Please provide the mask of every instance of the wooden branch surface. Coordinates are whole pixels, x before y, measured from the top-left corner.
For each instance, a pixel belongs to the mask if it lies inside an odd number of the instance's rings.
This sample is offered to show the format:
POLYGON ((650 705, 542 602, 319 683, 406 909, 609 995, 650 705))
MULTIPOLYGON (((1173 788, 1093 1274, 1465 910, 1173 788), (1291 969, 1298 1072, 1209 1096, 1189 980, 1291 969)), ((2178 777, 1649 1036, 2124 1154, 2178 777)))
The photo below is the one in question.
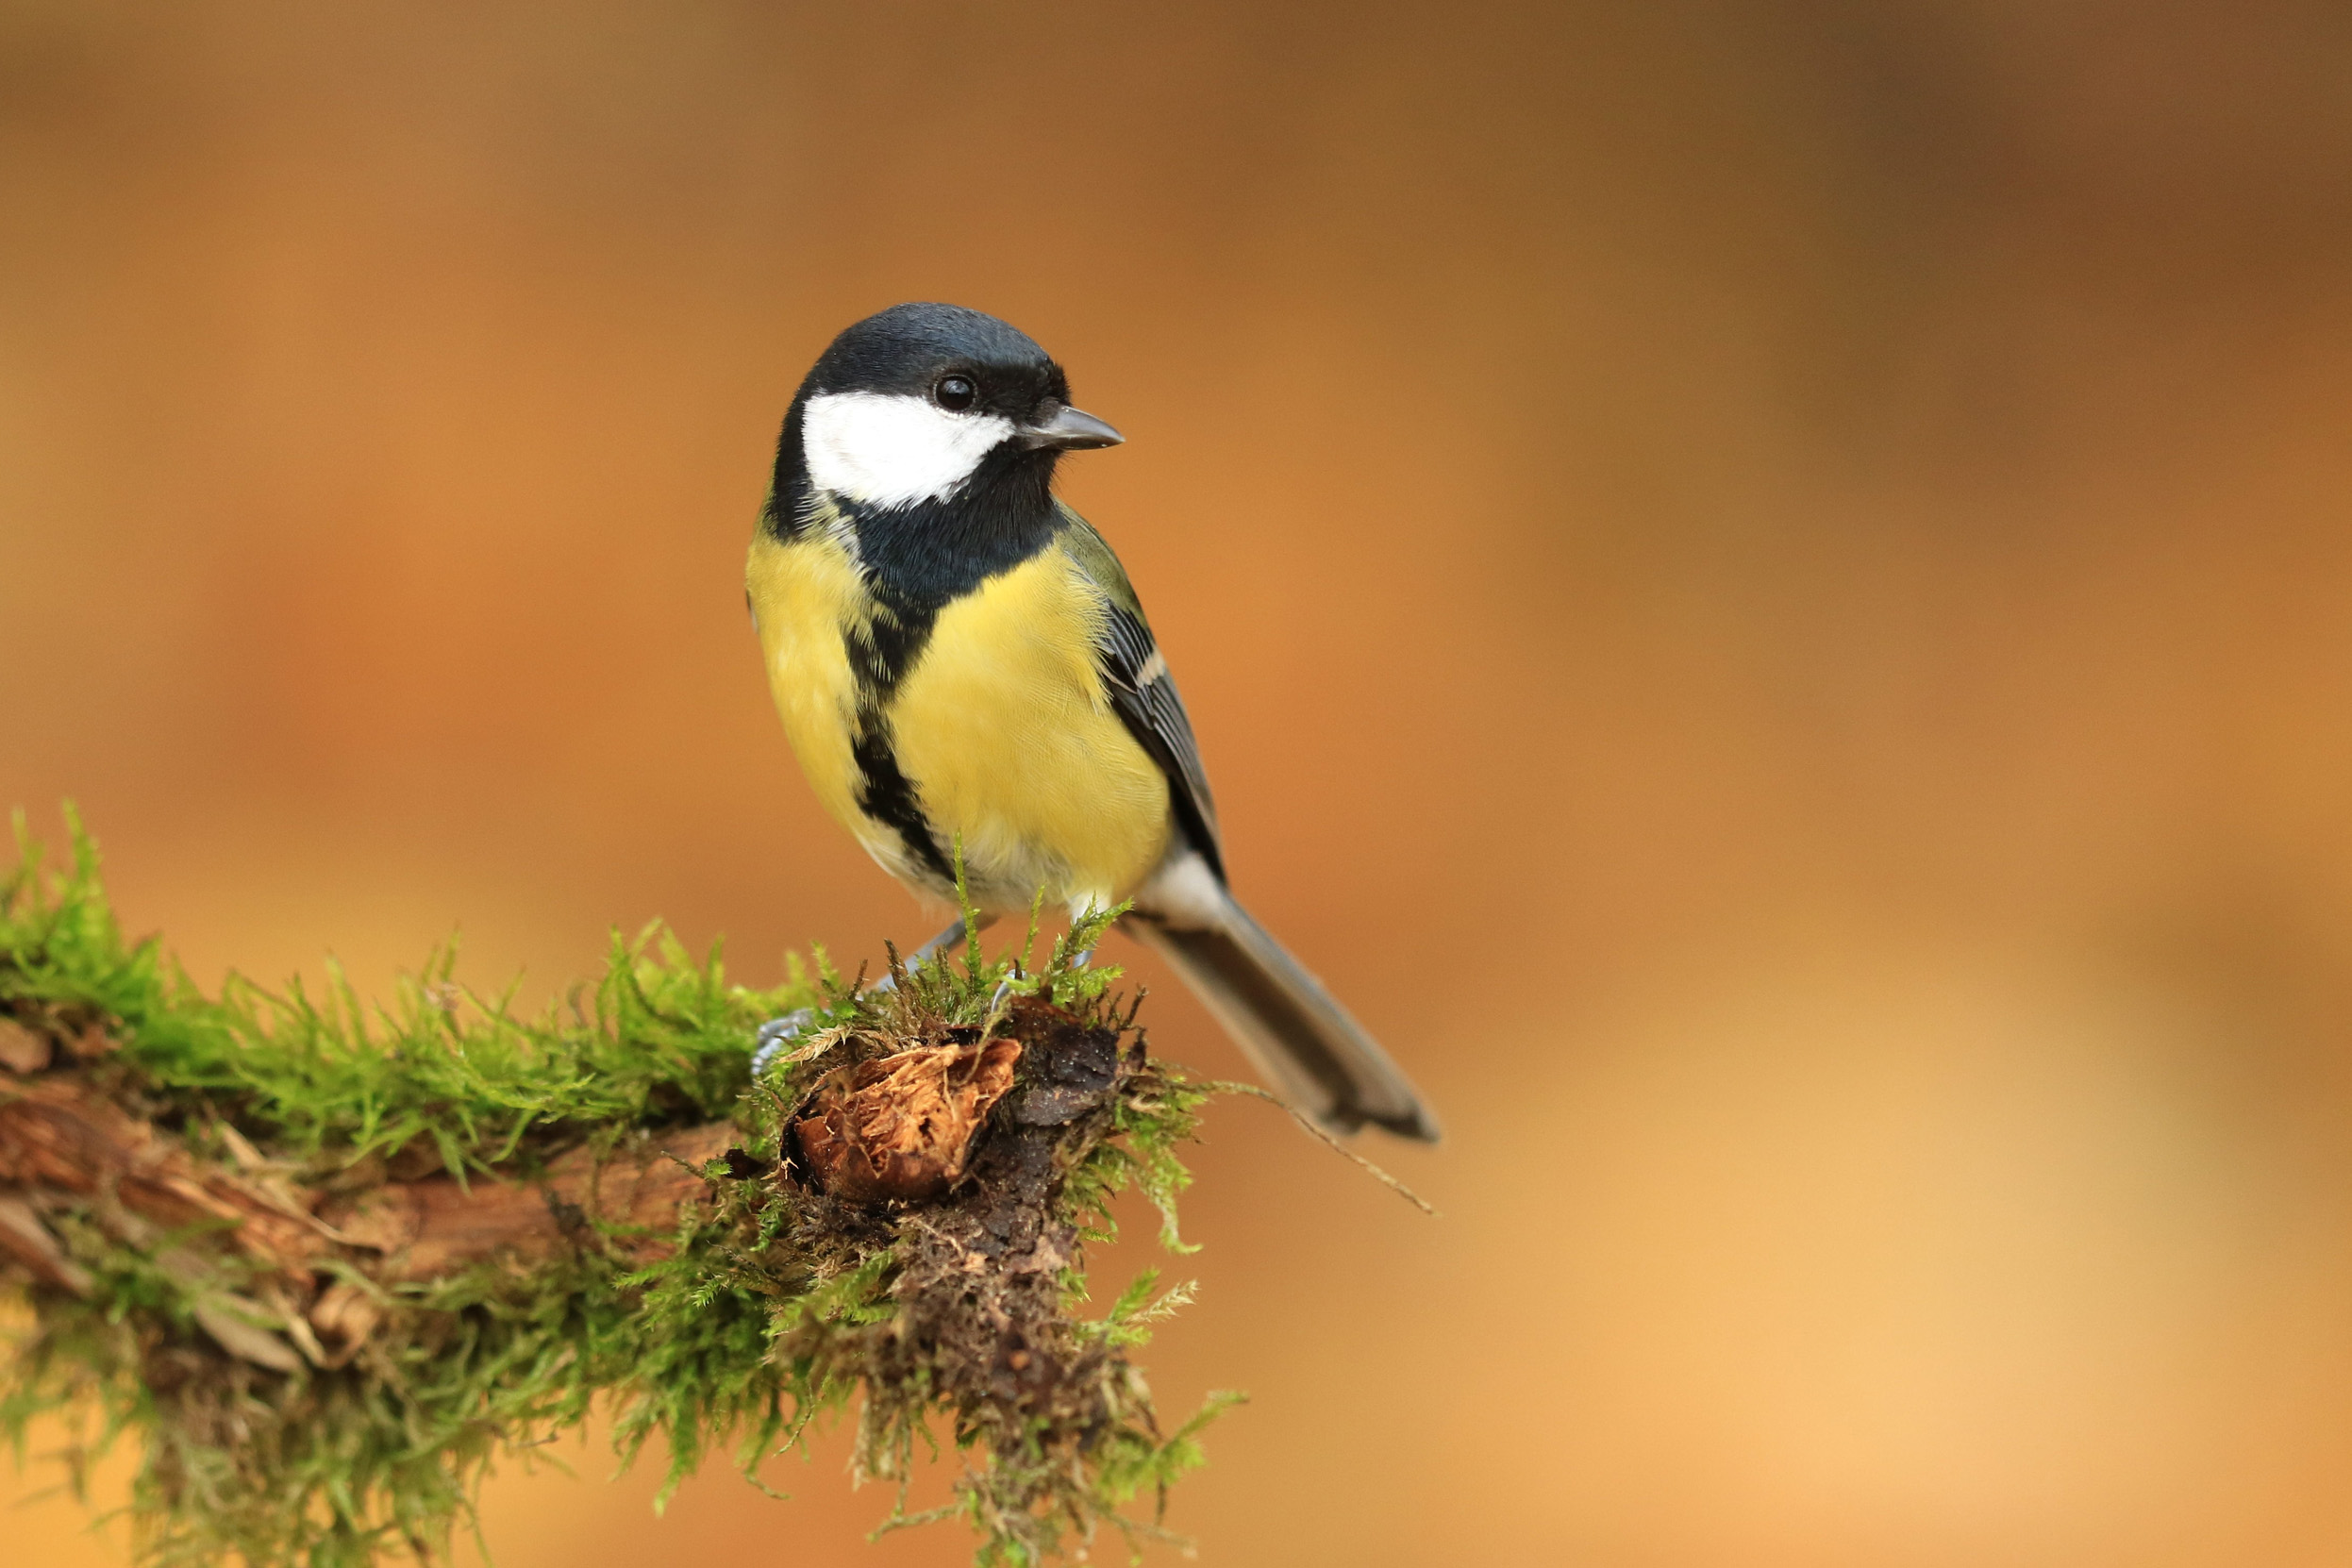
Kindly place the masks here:
POLYGON ((583 1146, 559 1157, 539 1180, 382 1179, 344 1190, 303 1181, 224 1124, 217 1130, 230 1159, 207 1159, 106 1094, 84 1065, 49 1069, 47 1054, 0 1050, 0 1267, 12 1261, 42 1284, 88 1294, 92 1282, 60 1244, 47 1219, 67 1207, 86 1207, 116 1239, 144 1246, 174 1231, 199 1231, 198 1239, 158 1254, 159 1264, 198 1286, 220 1270, 205 1254, 205 1228, 263 1270, 232 1294, 224 1284, 210 1311, 199 1306, 198 1320, 227 1350, 261 1364, 291 1369, 294 1349, 322 1366, 346 1360, 380 1315, 380 1293, 338 1276, 325 1265, 337 1261, 382 1285, 429 1282, 502 1255, 527 1265, 581 1243, 595 1226, 622 1228, 601 1243, 638 1263, 663 1257, 683 1206, 707 1193, 697 1168, 725 1152, 738 1135, 731 1124, 710 1124, 639 1139, 602 1158, 583 1146))

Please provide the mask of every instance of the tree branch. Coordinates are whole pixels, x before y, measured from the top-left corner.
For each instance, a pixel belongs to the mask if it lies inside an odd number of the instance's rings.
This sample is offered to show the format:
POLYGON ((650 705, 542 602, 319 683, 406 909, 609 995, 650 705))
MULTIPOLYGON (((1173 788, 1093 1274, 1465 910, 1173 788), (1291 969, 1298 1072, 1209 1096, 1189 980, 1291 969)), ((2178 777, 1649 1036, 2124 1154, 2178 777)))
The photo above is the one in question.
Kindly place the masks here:
POLYGON ((1140 1033, 1061 943, 1035 976, 1009 960, 905 975, 890 993, 747 992, 655 929, 621 943, 592 995, 534 1021, 464 993, 442 954, 378 1010, 338 987, 322 999, 233 983, 212 998, 116 931, 86 842, 70 872, 44 878, 28 863, 0 881, 0 1287, 28 1307, 30 1328, 0 1373, 0 1431, 58 1411, 140 1433, 145 1452, 133 1500, 142 1553, 155 1560, 360 1565, 392 1546, 438 1555, 495 1453, 579 1422, 597 1397, 615 1403, 625 1454, 657 1435, 671 1448, 673 1485, 714 1442, 734 1441, 746 1472, 814 1416, 861 1395, 859 1467, 904 1480, 918 1433, 944 1415, 960 1460, 955 1508, 978 1532, 982 1560, 1034 1561, 1107 1526, 1152 1536, 1117 1507, 1198 1462, 1191 1426, 1161 1436, 1126 1354, 1143 1336, 1141 1293, 1090 1323, 1068 1286, 1115 1190, 1138 1182, 1166 1211, 1187 1178, 1174 1155, 1205 1093, 1147 1058, 1140 1033), (754 1088, 745 1049, 758 1020, 814 1001, 824 1011, 791 1061, 754 1088))

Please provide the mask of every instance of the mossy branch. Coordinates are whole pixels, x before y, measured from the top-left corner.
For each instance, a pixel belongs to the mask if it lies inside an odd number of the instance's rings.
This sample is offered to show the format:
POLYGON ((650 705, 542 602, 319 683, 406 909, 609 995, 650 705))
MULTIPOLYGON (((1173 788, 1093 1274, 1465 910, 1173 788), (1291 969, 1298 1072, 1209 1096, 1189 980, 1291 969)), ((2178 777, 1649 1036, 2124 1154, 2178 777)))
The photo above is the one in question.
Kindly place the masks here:
POLYGON ((1163 1433, 1127 1353, 1185 1294, 1140 1281, 1100 1320, 1084 1317, 1083 1247, 1110 1234, 1110 1196, 1137 1185, 1167 1218, 1188 1177, 1176 1154, 1209 1091, 1151 1059, 1107 971, 1072 962, 1099 932, 1075 932, 1033 973, 1022 957, 933 965, 877 993, 822 973, 767 992, 728 984, 716 953, 697 960, 658 926, 614 943, 604 976, 538 1018, 461 988, 446 949, 375 1009, 335 975, 323 995, 231 981, 208 996, 150 942, 124 941, 78 826, 70 866, 47 873, 19 821, 19 863, 0 877, 0 1294, 22 1326, 0 1374, 0 1426, 23 1460, 29 1422, 55 1413, 74 1424, 75 1461, 127 1435, 143 1449, 130 1504, 140 1555, 154 1562, 362 1565, 392 1550, 442 1558, 493 1458, 612 1410, 625 1460, 657 1437, 669 1448, 669 1488, 726 1443, 745 1472, 857 1398, 859 1471, 902 1483, 889 1525, 907 1523, 904 1485, 916 1445, 942 1432, 960 1460, 950 1507, 977 1531, 982 1564, 1031 1564, 1116 1528, 1132 1543, 1161 1532, 1120 1510, 1198 1463, 1197 1428, 1226 1401, 1163 1433), (802 1006, 818 1016, 790 1058, 754 1086, 747 1045, 760 1022, 802 1006))

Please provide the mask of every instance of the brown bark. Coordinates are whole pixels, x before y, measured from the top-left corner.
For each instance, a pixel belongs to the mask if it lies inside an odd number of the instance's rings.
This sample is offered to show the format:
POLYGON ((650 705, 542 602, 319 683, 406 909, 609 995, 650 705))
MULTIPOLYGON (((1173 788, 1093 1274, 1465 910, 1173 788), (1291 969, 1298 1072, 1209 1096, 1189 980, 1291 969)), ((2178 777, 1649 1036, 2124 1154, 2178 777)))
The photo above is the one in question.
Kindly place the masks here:
POLYGON ((988 1042, 909 1050, 840 1068, 821 1079, 794 1120, 793 1136, 810 1175, 821 1190, 849 1202, 866 1204, 937 1198, 963 1178, 980 1127, 992 1108, 1010 1090, 1023 1046, 1014 1039, 1000 1037, 988 1042))
POLYGON ((375 1293, 349 1282, 328 1283, 321 1265, 337 1259, 384 1285, 426 1282, 500 1256, 527 1265, 576 1245, 597 1224, 646 1234, 604 1240, 642 1262, 662 1255, 683 1207, 708 1191, 696 1168, 726 1151, 737 1134, 730 1124, 706 1125, 637 1140, 602 1158, 583 1147, 560 1156, 534 1181, 475 1177, 463 1186, 447 1175, 335 1190, 297 1179, 290 1166, 265 1158, 230 1126, 219 1129, 228 1159, 207 1159, 108 1096, 84 1070, 17 1072, 0 1065, 0 1266, 11 1261, 43 1284, 86 1294, 91 1279, 66 1254, 43 1218, 66 1206, 84 1207, 116 1238, 143 1246, 171 1231, 217 1226, 218 1243, 206 1235, 158 1255, 161 1265, 198 1284, 218 1272, 203 1248, 214 1244, 234 1248, 266 1271, 242 1295, 218 1292, 197 1318, 224 1348, 261 1365, 292 1367, 294 1348, 320 1364, 340 1364, 364 1339, 378 1316, 375 1293))

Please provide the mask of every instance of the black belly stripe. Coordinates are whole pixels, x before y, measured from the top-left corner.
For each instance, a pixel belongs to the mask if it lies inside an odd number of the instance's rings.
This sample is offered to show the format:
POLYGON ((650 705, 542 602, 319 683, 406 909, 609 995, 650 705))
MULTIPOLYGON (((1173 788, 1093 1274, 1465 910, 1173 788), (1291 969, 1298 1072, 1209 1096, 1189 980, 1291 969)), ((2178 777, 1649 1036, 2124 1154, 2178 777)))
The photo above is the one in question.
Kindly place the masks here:
MULTIPOLYGON (((855 800, 864 815, 897 834, 911 862, 935 875, 944 889, 956 878, 953 861, 924 812, 915 787, 895 758, 889 709, 894 692, 927 645, 942 608, 1046 547, 1062 525, 1049 494, 1050 466, 1025 462, 1009 447, 1002 458, 992 457, 965 497, 884 509, 828 495, 825 504, 850 522, 874 608, 864 624, 843 628, 844 647, 859 693, 851 755, 859 774, 855 800), (1009 466, 1007 482, 981 483, 993 466, 1009 466)), ((777 514, 799 517, 807 510, 805 474, 779 475, 778 493, 793 497, 777 514)), ((788 424, 787 442, 796 435, 788 424)))
POLYGON ((955 869, 922 811, 911 783, 897 765, 886 723, 877 727, 868 727, 861 713, 860 728, 851 749, 860 778, 856 799, 861 812, 895 832, 912 859, 939 877, 943 888, 955 885, 955 869))
POLYGON ((844 631, 844 645, 859 696, 851 755, 860 776, 855 800, 862 813, 896 833, 911 860, 953 886, 955 868, 926 817, 914 788, 896 759, 887 710, 889 700, 929 640, 939 607, 914 604, 886 592, 877 592, 875 612, 864 626, 844 631))

